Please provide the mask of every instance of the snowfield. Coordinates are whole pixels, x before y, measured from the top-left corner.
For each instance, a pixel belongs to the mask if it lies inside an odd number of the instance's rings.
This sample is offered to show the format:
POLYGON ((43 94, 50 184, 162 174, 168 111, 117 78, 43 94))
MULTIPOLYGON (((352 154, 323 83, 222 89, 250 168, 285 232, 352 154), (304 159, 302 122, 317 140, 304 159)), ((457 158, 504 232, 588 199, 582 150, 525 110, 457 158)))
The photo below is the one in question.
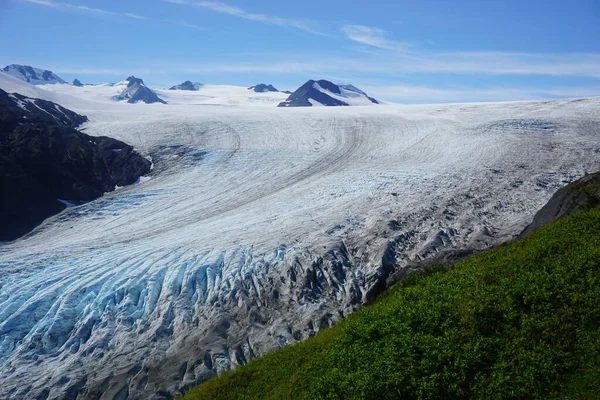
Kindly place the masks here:
POLYGON ((198 92, 155 90, 168 104, 128 104, 111 101, 115 86, 30 85, 0 76, 0 88, 46 98, 89 117, 83 129, 87 134, 110 136, 129 143, 155 163, 152 175, 135 185, 119 189, 96 201, 66 209, 20 240, 0 245, 0 399, 43 398, 161 399, 181 393, 209 377, 283 345, 304 339, 350 312, 379 290, 387 277, 450 249, 482 249, 506 240, 519 233, 557 189, 589 172, 600 170, 600 98, 511 103, 402 106, 276 108, 282 94, 202 87, 198 92))

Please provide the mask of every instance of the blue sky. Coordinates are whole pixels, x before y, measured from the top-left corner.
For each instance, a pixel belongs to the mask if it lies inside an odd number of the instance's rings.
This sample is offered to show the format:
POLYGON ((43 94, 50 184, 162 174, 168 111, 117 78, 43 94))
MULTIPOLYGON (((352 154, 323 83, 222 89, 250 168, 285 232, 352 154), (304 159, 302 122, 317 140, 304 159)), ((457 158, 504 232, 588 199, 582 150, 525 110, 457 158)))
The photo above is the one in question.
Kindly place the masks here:
POLYGON ((281 89, 293 90, 309 79, 328 79, 338 82, 352 83, 378 98, 407 103, 508 100, 591 96, 600 95, 600 0, 412 0, 355 2, 335 0, 285 2, 280 0, 228 0, 224 2, 171 0, 0 0, 0 64, 21 63, 52 70, 65 79, 77 78, 90 83, 119 81, 132 74, 141 77, 152 87, 170 86, 188 80, 219 84, 251 85, 262 82, 271 83, 281 89))

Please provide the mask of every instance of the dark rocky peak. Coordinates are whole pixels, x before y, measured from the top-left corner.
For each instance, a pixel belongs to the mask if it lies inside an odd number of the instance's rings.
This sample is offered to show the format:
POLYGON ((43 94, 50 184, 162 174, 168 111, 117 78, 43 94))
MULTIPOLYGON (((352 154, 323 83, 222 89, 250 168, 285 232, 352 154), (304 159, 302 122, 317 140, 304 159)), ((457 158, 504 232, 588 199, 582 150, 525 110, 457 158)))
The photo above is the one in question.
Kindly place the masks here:
POLYGON ((118 101, 125 100, 129 103, 133 103, 142 102, 147 104, 158 103, 166 104, 166 102, 157 96, 155 92, 150 89, 146 86, 141 78, 136 78, 135 76, 131 76, 126 79, 127 84, 127 88, 123 90, 120 94, 113 98, 118 101))
POLYGON ((336 94, 341 94, 341 91, 338 85, 332 83, 332 82, 325 80, 318 80, 316 83, 322 88, 336 94))
POLYGON ((129 77, 125 80, 128 82, 128 87, 131 87, 135 85, 146 86, 141 78, 137 78, 133 75, 129 77))
POLYGON ((74 79, 72 83, 74 85, 72 86, 80 87, 84 86, 78 79, 74 79))
POLYGON ((178 90, 195 91, 199 90, 199 89, 202 85, 201 83, 197 82, 192 82, 188 80, 179 85, 172 86, 169 90, 178 90))
POLYGON ((366 95, 366 93, 351 85, 338 85, 326 80, 309 80, 294 92, 283 102, 279 104, 279 107, 295 107, 318 106, 341 106, 360 105, 379 104, 377 100, 366 95))
POLYGON ((257 85, 249 87, 248 89, 258 93, 271 92, 278 92, 278 91, 273 85, 269 84, 264 84, 262 83, 257 85))
POLYGON ((326 106, 348 106, 349 104, 330 96, 318 89, 318 87, 328 90, 333 93, 340 93, 339 88, 335 85, 328 81, 322 80, 317 81, 309 80, 294 92, 283 102, 278 105, 278 107, 305 107, 314 106, 313 102, 326 106))

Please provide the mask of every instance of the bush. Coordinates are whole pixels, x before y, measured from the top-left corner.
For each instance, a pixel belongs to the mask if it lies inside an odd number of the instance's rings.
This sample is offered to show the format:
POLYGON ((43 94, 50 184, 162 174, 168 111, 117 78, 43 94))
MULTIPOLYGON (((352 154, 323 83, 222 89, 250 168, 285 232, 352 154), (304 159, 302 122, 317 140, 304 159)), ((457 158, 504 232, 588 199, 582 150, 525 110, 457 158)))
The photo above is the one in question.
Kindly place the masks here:
POLYGON ((284 348, 210 381, 192 390, 185 399, 362 399, 589 399, 600 398, 600 211, 592 210, 556 222, 521 240, 471 258, 450 269, 437 269, 413 275, 380 297, 377 301, 304 342, 284 348))

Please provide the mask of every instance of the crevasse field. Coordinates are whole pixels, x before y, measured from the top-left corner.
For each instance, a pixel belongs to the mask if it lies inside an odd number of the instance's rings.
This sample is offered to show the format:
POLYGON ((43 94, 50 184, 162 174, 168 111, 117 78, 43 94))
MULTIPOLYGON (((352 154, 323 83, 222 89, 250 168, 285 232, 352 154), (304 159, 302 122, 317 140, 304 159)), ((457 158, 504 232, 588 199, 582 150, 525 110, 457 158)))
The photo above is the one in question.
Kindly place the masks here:
POLYGON ((403 273, 447 250, 482 249, 508 240, 521 231, 556 189, 600 167, 600 98, 507 103, 408 106, 391 104, 354 107, 276 108, 288 95, 280 93, 253 93, 245 88, 206 85, 197 92, 155 90, 169 105, 119 103, 111 100, 123 87, 108 85, 76 87, 64 84, 32 86, 7 76, 0 76, 0 89, 46 99, 90 117, 81 130, 91 135, 110 136, 129 143, 154 162, 153 172, 135 185, 118 189, 93 202, 69 208, 20 240, 0 245, 0 399, 44 398, 159 399, 173 397, 215 374, 247 362, 251 358, 309 336, 355 309, 379 290, 389 275, 403 273))

